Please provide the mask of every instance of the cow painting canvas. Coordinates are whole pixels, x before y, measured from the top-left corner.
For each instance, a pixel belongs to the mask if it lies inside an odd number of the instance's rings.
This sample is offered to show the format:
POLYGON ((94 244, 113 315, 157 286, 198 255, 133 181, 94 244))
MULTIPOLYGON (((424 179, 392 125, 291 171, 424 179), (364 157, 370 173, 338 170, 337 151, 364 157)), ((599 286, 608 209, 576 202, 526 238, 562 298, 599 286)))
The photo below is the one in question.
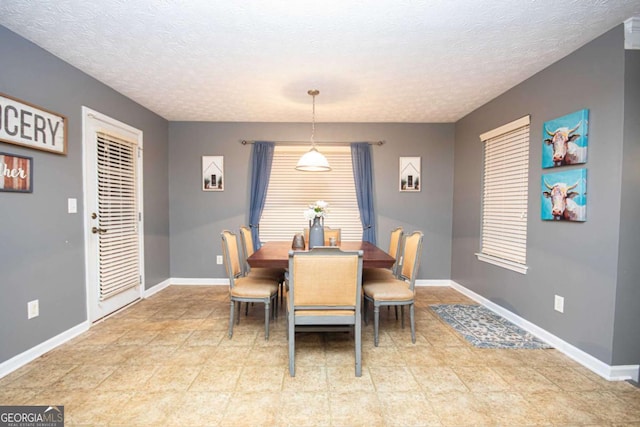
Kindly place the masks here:
POLYGON ((586 192, 587 174, 586 169, 575 169, 562 172, 543 174, 541 180, 541 220, 564 221, 575 221, 582 222, 586 221, 586 192))
POLYGON ((587 163, 588 131, 589 109, 585 109, 545 122, 542 131, 543 138, 542 157, 542 168, 549 168, 568 165, 587 163))

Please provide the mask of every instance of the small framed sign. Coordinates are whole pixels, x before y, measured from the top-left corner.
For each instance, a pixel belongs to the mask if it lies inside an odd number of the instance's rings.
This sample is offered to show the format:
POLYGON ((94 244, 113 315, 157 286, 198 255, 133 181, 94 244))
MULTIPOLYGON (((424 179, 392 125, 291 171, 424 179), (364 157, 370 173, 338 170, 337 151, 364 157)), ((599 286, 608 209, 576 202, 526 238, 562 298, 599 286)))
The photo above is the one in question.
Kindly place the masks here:
POLYGON ((63 155, 67 155, 67 117, 44 109, 1 93, 0 94, 0 141, 63 155))
POLYGON ((400 157, 399 172, 399 191, 403 192, 407 191, 412 192, 420 191, 420 187, 421 183, 420 179, 421 167, 421 157, 400 157))
POLYGON ((0 152, 0 191, 7 192, 17 192, 30 193, 33 191, 32 186, 33 159, 30 157, 19 156, 0 152))
POLYGON ((224 173, 224 160, 223 156, 202 156, 202 191, 224 191, 224 181, 223 177, 224 173))

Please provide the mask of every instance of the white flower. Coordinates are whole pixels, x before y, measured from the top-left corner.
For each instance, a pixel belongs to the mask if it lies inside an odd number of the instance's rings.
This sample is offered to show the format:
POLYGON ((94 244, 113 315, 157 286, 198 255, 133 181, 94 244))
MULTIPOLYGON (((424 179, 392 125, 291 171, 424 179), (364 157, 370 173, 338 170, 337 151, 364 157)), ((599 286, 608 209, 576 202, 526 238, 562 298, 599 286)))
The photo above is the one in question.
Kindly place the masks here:
POLYGON ((322 200, 318 200, 314 204, 310 204, 308 209, 303 212, 304 216, 307 221, 311 221, 317 217, 324 217, 328 212, 328 208, 329 204, 322 200))

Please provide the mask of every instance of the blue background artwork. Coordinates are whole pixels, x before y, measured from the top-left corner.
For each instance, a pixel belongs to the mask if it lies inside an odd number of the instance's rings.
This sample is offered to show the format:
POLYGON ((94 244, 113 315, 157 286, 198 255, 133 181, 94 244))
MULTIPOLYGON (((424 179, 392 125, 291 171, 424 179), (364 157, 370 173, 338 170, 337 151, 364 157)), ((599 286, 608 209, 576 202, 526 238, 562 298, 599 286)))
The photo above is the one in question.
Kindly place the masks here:
POLYGON ((543 123, 542 136, 542 168, 548 168, 570 164, 586 163, 586 152, 588 144, 588 131, 589 109, 584 109, 543 123), (563 162, 554 162, 553 157, 554 150, 553 145, 547 142, 553 139, 553 133, 562 128, 566 128, 565 131, 574 129, 578 125, 577 129, 570 135, 581 135, 572 141, 583 151, 583 158, 578 161, 574 161, 568 160, 568 163, 563 162))
POLYGON ((565 171, 543 174, 541 178, 541 220, 554 220, 551 210, 552 210, 551 198, 545 197, 544 192, 549 190, 546 184, 552 186, 557 183, 565 183, 569 186, 579 183, 572 191, 576 192, 579 194, 571 199, 580 206, 586 206, 586 188, 587 174, 586 169, 574 169, 565 171))

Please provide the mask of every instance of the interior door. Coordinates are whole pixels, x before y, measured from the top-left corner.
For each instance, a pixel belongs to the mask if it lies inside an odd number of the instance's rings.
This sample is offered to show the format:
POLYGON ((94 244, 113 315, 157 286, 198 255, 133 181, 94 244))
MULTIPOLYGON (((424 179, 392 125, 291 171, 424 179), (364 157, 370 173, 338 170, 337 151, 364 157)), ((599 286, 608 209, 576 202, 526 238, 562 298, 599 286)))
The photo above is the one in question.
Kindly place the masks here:
POLYGON ((87 287, 89 319, 93 322, 141 298, 143 287, 142 240, 141 183, 140 174, 142 158, 142 132, 99 113, 83 108, 84 129, 85 175, 85 235, 87 255, 87 287))

